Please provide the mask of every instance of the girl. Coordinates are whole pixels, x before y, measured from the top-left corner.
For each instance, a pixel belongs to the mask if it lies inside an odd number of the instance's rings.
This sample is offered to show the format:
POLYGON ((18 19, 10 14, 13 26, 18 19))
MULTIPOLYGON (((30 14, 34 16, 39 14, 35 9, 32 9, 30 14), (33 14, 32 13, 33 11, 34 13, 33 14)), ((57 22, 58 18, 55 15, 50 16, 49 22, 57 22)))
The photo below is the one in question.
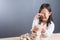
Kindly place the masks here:
POLYGON ((50 5, 50 4, 45 3, 43 4, 42 4, 40 8, 38 13, 35 15, 32 26, 32 30, 34 27, 34 29, 39 30, 41 29, 41 33, 40 37, 42 38, 46 38, 50 36, 51 36, 51 33, 52 35, 55 27, 52 16, 52 11, 50 5))

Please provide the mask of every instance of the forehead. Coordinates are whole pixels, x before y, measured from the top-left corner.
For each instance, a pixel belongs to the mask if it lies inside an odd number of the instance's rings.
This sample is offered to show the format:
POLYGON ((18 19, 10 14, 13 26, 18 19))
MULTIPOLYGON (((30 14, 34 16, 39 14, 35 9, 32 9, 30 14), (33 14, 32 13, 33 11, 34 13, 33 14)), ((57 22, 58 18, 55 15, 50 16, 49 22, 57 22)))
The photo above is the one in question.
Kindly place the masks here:
POLYGON ((44 8, 40 11, 45 13, 50 11, 47 10, 49 9, 44 8))

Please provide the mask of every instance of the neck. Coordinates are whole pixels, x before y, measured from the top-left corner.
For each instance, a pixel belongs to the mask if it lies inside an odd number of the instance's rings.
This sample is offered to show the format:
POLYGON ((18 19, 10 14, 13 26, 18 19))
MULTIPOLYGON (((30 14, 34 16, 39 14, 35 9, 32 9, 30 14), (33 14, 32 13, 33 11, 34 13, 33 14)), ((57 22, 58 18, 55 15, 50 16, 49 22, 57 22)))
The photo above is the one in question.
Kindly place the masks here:
POLYGON ((42 24, 40 25, 44 25, 48 23, 44 21, 40 23, 42 24))

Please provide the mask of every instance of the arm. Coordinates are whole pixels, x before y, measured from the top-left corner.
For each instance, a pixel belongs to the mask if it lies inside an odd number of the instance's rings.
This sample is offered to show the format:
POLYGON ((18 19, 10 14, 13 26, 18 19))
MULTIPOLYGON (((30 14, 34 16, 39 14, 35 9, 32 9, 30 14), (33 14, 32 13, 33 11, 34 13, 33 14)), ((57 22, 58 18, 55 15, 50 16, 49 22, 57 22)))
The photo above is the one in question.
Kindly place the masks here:
POLYGON ((51 23, 48 27, 47 29, 44 29, 44 33, 43 34, 47 36, 49 36, 53 33, 55 26, 53 22, 51 22, 51 23))
POLYGON ((32 25, 32 29, 31 30, 38 25, 38 19, 34 19, 32 25))

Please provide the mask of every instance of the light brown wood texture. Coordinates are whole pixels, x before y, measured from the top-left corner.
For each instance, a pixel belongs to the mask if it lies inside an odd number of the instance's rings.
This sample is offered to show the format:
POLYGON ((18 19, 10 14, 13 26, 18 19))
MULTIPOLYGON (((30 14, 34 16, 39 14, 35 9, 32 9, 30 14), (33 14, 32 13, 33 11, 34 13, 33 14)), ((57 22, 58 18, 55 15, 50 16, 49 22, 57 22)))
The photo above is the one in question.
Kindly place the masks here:
MULTIPOLYGON (((60 40, 60 33, 55 33, 48 39, 51 40, 60 40)), ((8 38, 0 38, 0 40, 20 40, 20 37, 10 37, 8 38)))

